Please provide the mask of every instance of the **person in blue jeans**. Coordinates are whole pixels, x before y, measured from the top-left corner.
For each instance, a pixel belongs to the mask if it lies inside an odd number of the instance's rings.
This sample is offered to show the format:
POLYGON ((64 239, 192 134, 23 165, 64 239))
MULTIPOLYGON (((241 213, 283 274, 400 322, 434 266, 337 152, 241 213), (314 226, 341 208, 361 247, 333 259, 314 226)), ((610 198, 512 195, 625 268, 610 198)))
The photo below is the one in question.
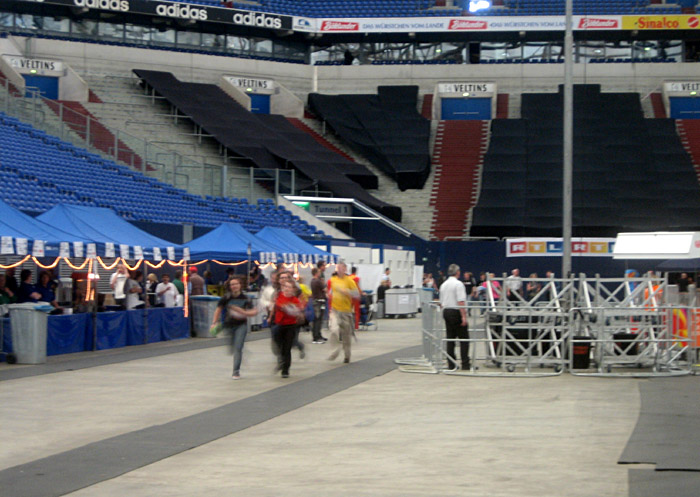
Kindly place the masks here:
POLYGON ((223 329, 228 331, 231 337, 231 347, 233 355, 233 379, 237 380, 241 378, 240 371, 243 350, 245 338, 247 334, 247 318, 254 316, 258 313, 258 309, 254 307, 253 303, 242 291, 243 286, 241 277, 233 276, 226 284, 227 290, 225 295, 220 300, 214 315, 212 323, 212 334, 216 334, 215 330, 218 325, 222 323, 223 329))

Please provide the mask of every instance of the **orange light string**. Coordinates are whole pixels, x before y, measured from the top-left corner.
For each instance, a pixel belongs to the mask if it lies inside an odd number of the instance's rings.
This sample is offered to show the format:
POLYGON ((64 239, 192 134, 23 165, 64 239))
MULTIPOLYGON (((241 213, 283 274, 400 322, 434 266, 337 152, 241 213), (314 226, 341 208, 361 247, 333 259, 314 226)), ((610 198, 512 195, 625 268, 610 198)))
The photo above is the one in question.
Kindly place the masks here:
POLYGON ((89 259, 85 259, 83 263, 82 264, 78 266, 73 264, 68 258, 64 257, 63 259, 66 264, 70 267, 75 270, 82 270, 89 263, 89 259))
POLYGON ((124 263, 125 267, 131 271, 138 269, 143 262, 143 259, 139 259, 135 265, 133 267, 129 266, 126 260, 122 259, 123 263, 124 263))
POLYGON ((15 263, 4 265, 0 264, 0 268, 4 269, 15 268, 21 265, 25 262, 31 258, 31 256, 30 255, 26 255, 23 259, 15 263))
POLYGON ((39 262, 37 258, 33 256, 31 256, 32 259, 34 263, 38 266, 43 269, 51 269, 56 267, 61 258, 57 257, 53 263, 48 265, 43 265, 43 264, 39 262))
POLYGON ((97 260, 100 264, 105 270, 110 270, 116 267, 123 259, 119 258, 116 259, 113 264, 109 265, 103 262, 103 261, 100 256, 97 256, 97 260))
POLYGON ((166 261, 165 260, 161 260, 159 263, 155 264, 154 264, 149 261, 145 261, 145 264, 151 268, 155 269, 159 269, 160 268, 164 265, 166 261))

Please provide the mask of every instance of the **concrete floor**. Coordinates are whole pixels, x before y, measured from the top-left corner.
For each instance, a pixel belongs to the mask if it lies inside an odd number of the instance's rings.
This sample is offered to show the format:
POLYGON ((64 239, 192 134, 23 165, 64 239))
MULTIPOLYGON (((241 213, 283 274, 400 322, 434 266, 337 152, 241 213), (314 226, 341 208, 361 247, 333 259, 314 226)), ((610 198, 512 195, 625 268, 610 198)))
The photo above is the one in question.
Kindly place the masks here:
MULTIPOLYGON (((151 496, 227 495, 238 496, 522 496, 627 496, 628 467, 616 463, 637 421, 640 401, 638 379, 621 378, 584 378, 567 375, 539 378, 486 378, 402 373, 393 366, 391 358, 405 356, 407 347, 420 345, 420 319, 379 320, 379 331, 359 332, 351 365, 326 361, 330 345, 309 345, 309 334, 301 334, 309 352, 303 361, 295 350, 290 379, 271 374, 275 363, 268 338, 246 342, 242 381, 231 380, 231 359, 221 346, 130 360, 102 365, 0 382, 0 425, 5 436, 0 448, 0 495, 151 496), (181 436, 188 440, 161 457, 159 451, 181 436), (66 475, 66 482, 41 477, 52 472, 66 475), (74 471, 90 483, 86 486, 69 474, 74 471), (152 437, 149 445, 132 441, 152 437), (125 441, 112 451, 113 440, 125 441), (222 435, 213 434, 216 425, 222 435)), ((69 364, 73 357, 50 358, 52 365, 69 364)), ((99 354, 113 361, 120 351, 108 351, 99 354)), ((146 346, 158 351, 173 344, 146 346)), ((0 374, 9 368, 26 367, 1 365, 0 374)))

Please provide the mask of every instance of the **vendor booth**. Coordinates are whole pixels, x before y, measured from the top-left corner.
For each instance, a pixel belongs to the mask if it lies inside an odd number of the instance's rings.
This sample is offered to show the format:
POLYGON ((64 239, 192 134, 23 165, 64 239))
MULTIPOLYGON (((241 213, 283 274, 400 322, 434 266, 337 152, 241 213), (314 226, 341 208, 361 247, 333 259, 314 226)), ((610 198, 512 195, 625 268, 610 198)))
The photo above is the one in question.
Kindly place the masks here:
MULTIPOLYGON (((100 270, 107 274, 112 273, 121 261, 133 270, 142 268, 145 273, 163 266, 183 267, 188 256, 186 250, 137 229, 108 209, 61 205, 34 219, 0 202, 0 234, 2 241, 3 269, 19 267, 54 271, 53 277, 60 280, 59 294, 70 288, 74 278, 81 278, 82 289, 80 293, 73 292, 73 300, 64 297, 66 308, 54 309, 64 315, 51 315, 39 322, 43 323, 41 333, 46 332, 46 355, 103 349, 189 337, 189 322, 182 308, 154 308, 129 311, 97 312, 100 270), (69 274, 73 278, 60 278, 69 274)), ((13 330, 9 318, 0 320, 3 357, 13 351, 12 336, 19 337, 18 333, 35 333, 33 329, 13 330)), ((107 277, 101 287, 109 288, 107 277)))

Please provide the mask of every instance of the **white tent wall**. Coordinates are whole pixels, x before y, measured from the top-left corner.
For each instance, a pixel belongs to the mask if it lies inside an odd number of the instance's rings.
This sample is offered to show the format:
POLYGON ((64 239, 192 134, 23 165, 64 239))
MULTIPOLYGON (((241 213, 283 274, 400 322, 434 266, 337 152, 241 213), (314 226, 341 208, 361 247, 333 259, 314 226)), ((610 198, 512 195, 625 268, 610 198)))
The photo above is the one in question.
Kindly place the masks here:
POLYGON ((400 286, 415 285, 414 278, 415 256, 415 252, 411 250, 384 248, 384 266, 391 270, 390 276, 391 286, 400 286))
POLYGON ((379 264, 358 264, 355 266, 357 269, 357 274, 360 279, 360 287, 362 291, 366 292, 370 291, 372 294, 376 294, 378 288, 384 271, 383 265, 379 264))
POLYGON ((373 260, 373 251, 371 246, 341 245, 332 244, 328 251, 339 256, 339 258, 349 266, 360 264, 380 263, 380 260, 373 260))
POLYGON ((423 284, 424 265, 415 265, 414 268, 413 287, 417 289, 422 288, 423 284))

